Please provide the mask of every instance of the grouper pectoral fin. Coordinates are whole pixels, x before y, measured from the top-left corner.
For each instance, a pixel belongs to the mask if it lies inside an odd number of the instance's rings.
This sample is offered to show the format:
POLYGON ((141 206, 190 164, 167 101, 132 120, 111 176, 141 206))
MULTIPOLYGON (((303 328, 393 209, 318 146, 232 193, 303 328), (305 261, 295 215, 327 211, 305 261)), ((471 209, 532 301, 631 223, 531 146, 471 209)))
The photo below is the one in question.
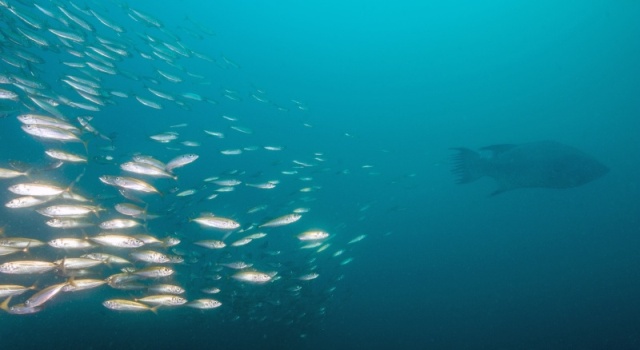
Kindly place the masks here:
POLYGON ((500 194, 506 192, 510 191, 517 188, 506 182, 502 182, 498 180, 499 186, 498 188, 489 194, 489 197, 492 197, 500 194))
POLYGON ((489 197, 492 197, 500 194, 510 190, 511 189, 504 189, 498 188, 489 194, 489 197))

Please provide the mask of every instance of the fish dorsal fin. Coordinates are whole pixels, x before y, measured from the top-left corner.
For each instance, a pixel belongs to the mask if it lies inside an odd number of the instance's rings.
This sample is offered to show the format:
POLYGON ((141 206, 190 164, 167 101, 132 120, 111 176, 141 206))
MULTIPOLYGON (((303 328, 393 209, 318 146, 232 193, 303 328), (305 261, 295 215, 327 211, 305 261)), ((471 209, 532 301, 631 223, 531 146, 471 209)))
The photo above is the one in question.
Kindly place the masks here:
POLYGON ((494 154, 492 155, 495 156, 499 154, 504 153, 512 149, 518 145, 512 144, 498 144, 496 145, 492 145, 481 148, 479 149, 481 150, 486 151, 490 151, 494 154))

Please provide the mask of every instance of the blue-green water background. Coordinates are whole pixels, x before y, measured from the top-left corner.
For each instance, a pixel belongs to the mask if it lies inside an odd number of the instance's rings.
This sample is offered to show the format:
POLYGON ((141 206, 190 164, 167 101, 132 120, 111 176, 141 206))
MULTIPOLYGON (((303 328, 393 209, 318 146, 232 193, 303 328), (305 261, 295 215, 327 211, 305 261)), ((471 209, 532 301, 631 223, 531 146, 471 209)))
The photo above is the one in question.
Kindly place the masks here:
MULTIPOLYGON (((633 1, 440 2, 230 1, 207 3, 196 1, 167 2, 160 6, 146 0, 134 6, 164 20, 182 22, 184 14, 216 30, 215 38, 190 43, 195 50, 228 56, 242 68, 221 79, 241 90, 252 84, 265 89, 276 100, 298 99, 309 105, 309 114, 295 116, 315 125, 311 132, 292 132, 284 117, 280 124, 252 118, 251 127, 258 130, 256 142, 285 144, 292 153, 324 152, 332 161, 332 170, 322 175, 323 189, 314 208, 316 216, 369 236, 353 251, 354 262, 343 269, 345 277, 331 297, 308 299, 309 310, 325 303, 327 314, 303 325, 262 322, 224 322, 217 314, 187 313, 168 316, 117 314, 102 308, 83 308, 80 302, 27 317, 0 317, 0 342, 10 350, 21 346, 94 349, 226 348, 303 349, 405 348, 492 349, 534 348, 629 349, 640 347, 640 143, 640 3, 633 1), (612 169, 605 178, 572 190, 520 190, 488 199, 494 184, 488 180, 456 187, 449 171, 450 147, 524 142, 549 139, 566 143, 592 154, 612 169), (374 175, 361 170, 363 164, 374 165, 374 175)), ((165 122, 155 130, 131 130, 96 121, 117 133, 120 148, 140 150, 149 145, 142 137, 181 120, 183 110, 164 111, 165 122)), ((122 118, 130 108, 141 109, 135 100, 112 107, 113 118, 122 118)), ((156 111, 128 116, 127 120, 147 125, 157 117, 156 111)), ((202 61, 189 68, 211 76, 224 74, 202 61)), ((217 113, 213 106, 199 105, 191 113, 217 113)), ((243 115, 263 113, 246 105, 234 111, 243 115)), ((1 154, 19 158, 19 151, 4 149, 1 154)), ((58 69, 57 61, 50 61, 46 69, 58 69)), ((1 135, 7 141, 24 135, 1 135)))

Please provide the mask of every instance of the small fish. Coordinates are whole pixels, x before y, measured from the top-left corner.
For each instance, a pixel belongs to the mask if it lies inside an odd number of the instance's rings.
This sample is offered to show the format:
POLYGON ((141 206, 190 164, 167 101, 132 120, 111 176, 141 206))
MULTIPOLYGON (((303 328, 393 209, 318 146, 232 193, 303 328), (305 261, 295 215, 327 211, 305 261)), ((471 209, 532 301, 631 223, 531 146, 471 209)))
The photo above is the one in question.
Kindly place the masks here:
POLYGON ((220 186, 236 186, 241 184, 243 182, 235 179, 229 179, 223 180, 225 179, 221 180, 214 180, 213 183, 220 186))
POLYGON ((33 290, 37 288, 34 286, 29 287, 25 287, 20 285, 0 285, 0 297, 2 297, 15 296, 20 295, 29 290, 33 290))
POLYGON ((4 256, 20 252, 21 251, 25 251, 24 249, 12 248, 8 247, 0 246, 0 256, 4 256))
POLYGON ((253 239, 258 239, 263 238, 267 236, 267 234, 262 232, 256 232, 258 233, 254 233, 247 236, 244 238, 255 240, 253 239))
POLYGON ((321 240, 325 239, 330 236, 327 232, 319 230, 309 230, 311 231, 306 231, 297 235, 297 238, 302 241, 310 241, 321 240))
POLYGON ((80 220, 73 218, 56 218, 58 217, 46 221, 46 224, 51 227, 58 228, 66 229, 75 228, 84 228, 93 226, 93 223, 86 221, 80 220))
POLYGON ((50 117, 44 115, 34 114, 22 114, 17 117, 19 122, 26 125, 34 125, 47 126, 72 132, 72 133, 77 135, 80 134, 80 129, 72 125, 65 121, 58 118, 50 117))
POLYGON ((66 141, 75 142, 79 142, 83 143, 85 142, 73 133, 69 131, 55 127, 51 126, 30 124, 28 125, 23 125, 22 128, 25 132, 33 136, 39 137, 39 138, 55 140, 63 142, 66 141))
POLYGON ((120 165, 120 167, 122 170, 134 173, 139 174, 157 177, 165 177, 175 179, 178 177, 174 175, 165 170, 164 167, 159 167, 154 164, 139 162, 126 162, 120 165))
POLYGON ((53 270, 56 266, 54 263, 42 261, 13 261, 11 262, 7 262, 1 265, 0 266, 0 273, 11 274, 38 274, 53 270))
POLYGON ((143 241, 134 237, 129 236, 125 235, 113 234, 105 234, 88 238, 92 241, 104 246, 124 248, 138 248, 144 245, 143 241))
POLYGON ((72 278, 72 279, 68 281, 67 285, 62 288, 62 292, 74 292, 91 289, 98 287, 107 283, 105 280, 95 279, 80 279, 76 280, 72 278))
POLYGON ((318 247, 322 245, 322 242, 312 242, 300 247, 302 248, 300 249, 313 249, 318 247))
POLYGON ((193 300, 190 302, 185 304, 185 306, 198 309, 213 309, 221 306, 223 304, 222 303, 216 300, 212 299, 195 299, 197 300, 193 300))
POLYGON ((137 276, 149 278, 154 278, 170 276, 174 273, 174 270, 168 267, 160 266, 152 266, 138 270, 132 273, 137 276))
POLYGON ((344 260, 339 264, 343 266, 348 264, 352 262, 355 259, 353 258, 348 258, 344 260))
POLYGON ((220 132, 217 132, 205 130, 203 131, 209 135, 214 136, 221 139, 224 138, 224 134, 220 132))
POLYGON ((69 283, 65 282, 65 283, 56 284, 43 289, 35 294, 25 301, 24 305, 30 308, 34 308, 38 307, 42 305, 53 298, 62 291, 62 289, 69 283))
POLYGON ((138 250, 131 253, 131 255, 134 259, 138 261, 142 261, 150 263, 166 263, 171 261, 165 254, 159 252, 148 250, 141 250, 143 251, 138 250))
POLYGON ((88 159, 84 156, 78 155, 63 151, 55 149, 50 149, 45 151, 45 154, 52 158, 67 162, 82 163, 86 163, 88 159))
POLYGON ((21 176, 27 176, 30 174, 27 172, 22 172, 10 169, 2 168, 0 168, 0 179, 8 179, 15 178, 21 176))
POLYGON ((239 281, 254 284, 263 284, 268 282, 272 280, 276 273, 267 273, 256 271, 249 270, 245 270, 236 273, 231 277, 239 281))
POLYGON ((177 133, 161 133, 163 134, 159 134, 150 136, 150 138, 161 143, 168 143, 178 138, 178 137, 177 133))
POLYGON ((99 178, 103 183, 125 189, 147 193, 155 193, 162 194, 156 188, 149 184, 141 180, 129 177, 104 175, 99 177, 99 178))
POLYGON ((303 281, 307 281, 315 279, 319 277, 319 274, 317 273, 308 273, 310 274, 305 274, 299 277, 298 278, 298 279, 303 281))
POLYGON ((136 217, 146 216, 146 209, 135 205, 136 204, 126 203, 119 203, 114 206, 115 210, 124 215, 136 217))
POLYGON ((3 89, 0 89, 0 100, 5 99, 11 100, 14 101, 18 101, 19 99, 19 95, 12 91, 7 90, 3 89))
POLYGON ((103 263, 114 264, 131 264, 131 262, 125 259, 118 256, 113 255, 104 253, 88 253, 90 254, 85 254, 80 257, 87 258, 102 261, 103 263))
POLYGON ((258 212, 264 210, 269 206, 265 205, 261 205, 259 206, 253 207, 248 210, 247 213, 250 214, 258 212))
POLYGON ((242 153, 242 150, 240 149, 229 149, 225 150, 221 150, 220 153, 224 155, 238 155, 242 153))
MULTIPOLYGON (((0 238, 0 246, 13 248, 22 249, 37 247, 43 246, 44 242, 34 239, 29 238, 13 237, 6 237, 4 238, 0 238)), ((1 229, 0 232, 1 234, 1 229)))
POLYGON ((142 303, 134 301, 121 299, 112 299, 104 301, 103 304, 106 308, 113 310, 120 311, 151 311, 155 313, 157 309, 160 305, 154 307, 150 307, 142 303))
POLYGON ((284 215, 268 221, 258 226, 259 227, 275 227, 287 225, 293 223, 297 221, 302 217, 301 215, 296 213, 294 213, 290 214, 284 215))
POLYGON ((154 305, 173 306, 177 306, 185 304, 188 301, 184 298, 176 295, 169 294, 167 295, 154 295, 143 297, 144 298, 135 299, 136 301, 154 305))
POLYGON ((65 258, 63 259, 57 260, 52 263, 56 264, 62 270, 70 269, 74 270, 75 269, 85 269, 100 265, 102 262, 98 260, 86 258, 65 258))
POLYGON ((362 234, 354 238, 348 242, 347 243, 347 244, 351 244, 356 243, 362 241, 365 237, 366 239, 366 234, 362 234))
POLYGON ((276 184, 272 182, 267 182, 265 183, 251 184, 247 183, 246 185, 248 186, 257 188, 262 189, 272 189, 276 187, 276 184))
POLYGON ((44 183, 18 183, 20 184, 13 185, 8 188, 8 190, 14 193, 19 195, 30 196, 57 196, 69 189, 62 188, 58 186, 44 183))
POLYGON ((242 246, 249 244, 252 240, 252 238, 248 238, 247 237, 240 239, 231 243, 231 246, 235 247, 242 246))
POLYGON ((254 265, 252 263, 248 263, 241 261, 236 261, 238 262, 223 263, 219 263, 218 265, 226 267, 237 270, 240 270, 251 267, 254 265))
POLYGON ((190 189, 188 190, 187 190, 180 192, 176 194, 176 197, 183 197, 190 196, 196 193, 198 191, 194 189, 190 189))
POLYGON ((200 217, 190 220, 196 222, 204 226, 224 230, 233 230, 241 226, 239 223, 231 219, 222 217, 218 217, 211 215, 201 215, 200 217))
POLYGON ((92 117, 77 117, 77 119, 83 128, 88 132, 104 140, 108 141, 113 142, 113 137, 106 136, 101 133, 94 127, 89 123, 92 119, 92 117))
POLYGON ((198 241, 194 242, 194 244, 210 249, 221 249, 227 246, 224 242, 217 240, 200 240, 202 241, 198 241))
POLYGON ((99 211, 104 210, 103 208, 95 206, 81 205, 55 205, 36 210, 40 214, 51 217, 81 217, 91 213, 96 213, 99 211))
POLYGON ((151 286, 147 289, 149 292, 161 294, 172 294, 177 295, 185 293, 185 289, 177 285, 165 284, 157 284, 151 286))
POLYGON ((193 162, 199 158, 199 156, 195 154, 185 154, 176 157, 168 162, 165 168, 167 171, 172 172, 173 170, 177 168, 182 167, 193 162))
POLYGON ((99 227, 106 230, 121 229, 131 228, 136 227, 141 225, 141 223, 137 221, 130 219, 110 219, 112 220, 105 221, 99 224, 99 227))
POLYGON ((221 290, 219 288, 215 287, 209 287, 201 289, 201 292, 208 294, 216 294, 220 293, 221 290))

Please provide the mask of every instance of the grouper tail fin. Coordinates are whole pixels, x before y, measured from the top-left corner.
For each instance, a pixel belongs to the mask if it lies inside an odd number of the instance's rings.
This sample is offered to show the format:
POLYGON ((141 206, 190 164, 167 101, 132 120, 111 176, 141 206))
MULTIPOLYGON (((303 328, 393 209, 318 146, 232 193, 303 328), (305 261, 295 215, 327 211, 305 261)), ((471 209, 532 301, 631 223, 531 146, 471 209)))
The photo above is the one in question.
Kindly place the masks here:
POLYGON ((472 182, 486 175, 485 170, 487 160, 482 158, 480 154, 467 148, 452 148, 456 153, 453 157, 453 167, 452 172, 457 176, 456 183, 461 184, 472 182))

